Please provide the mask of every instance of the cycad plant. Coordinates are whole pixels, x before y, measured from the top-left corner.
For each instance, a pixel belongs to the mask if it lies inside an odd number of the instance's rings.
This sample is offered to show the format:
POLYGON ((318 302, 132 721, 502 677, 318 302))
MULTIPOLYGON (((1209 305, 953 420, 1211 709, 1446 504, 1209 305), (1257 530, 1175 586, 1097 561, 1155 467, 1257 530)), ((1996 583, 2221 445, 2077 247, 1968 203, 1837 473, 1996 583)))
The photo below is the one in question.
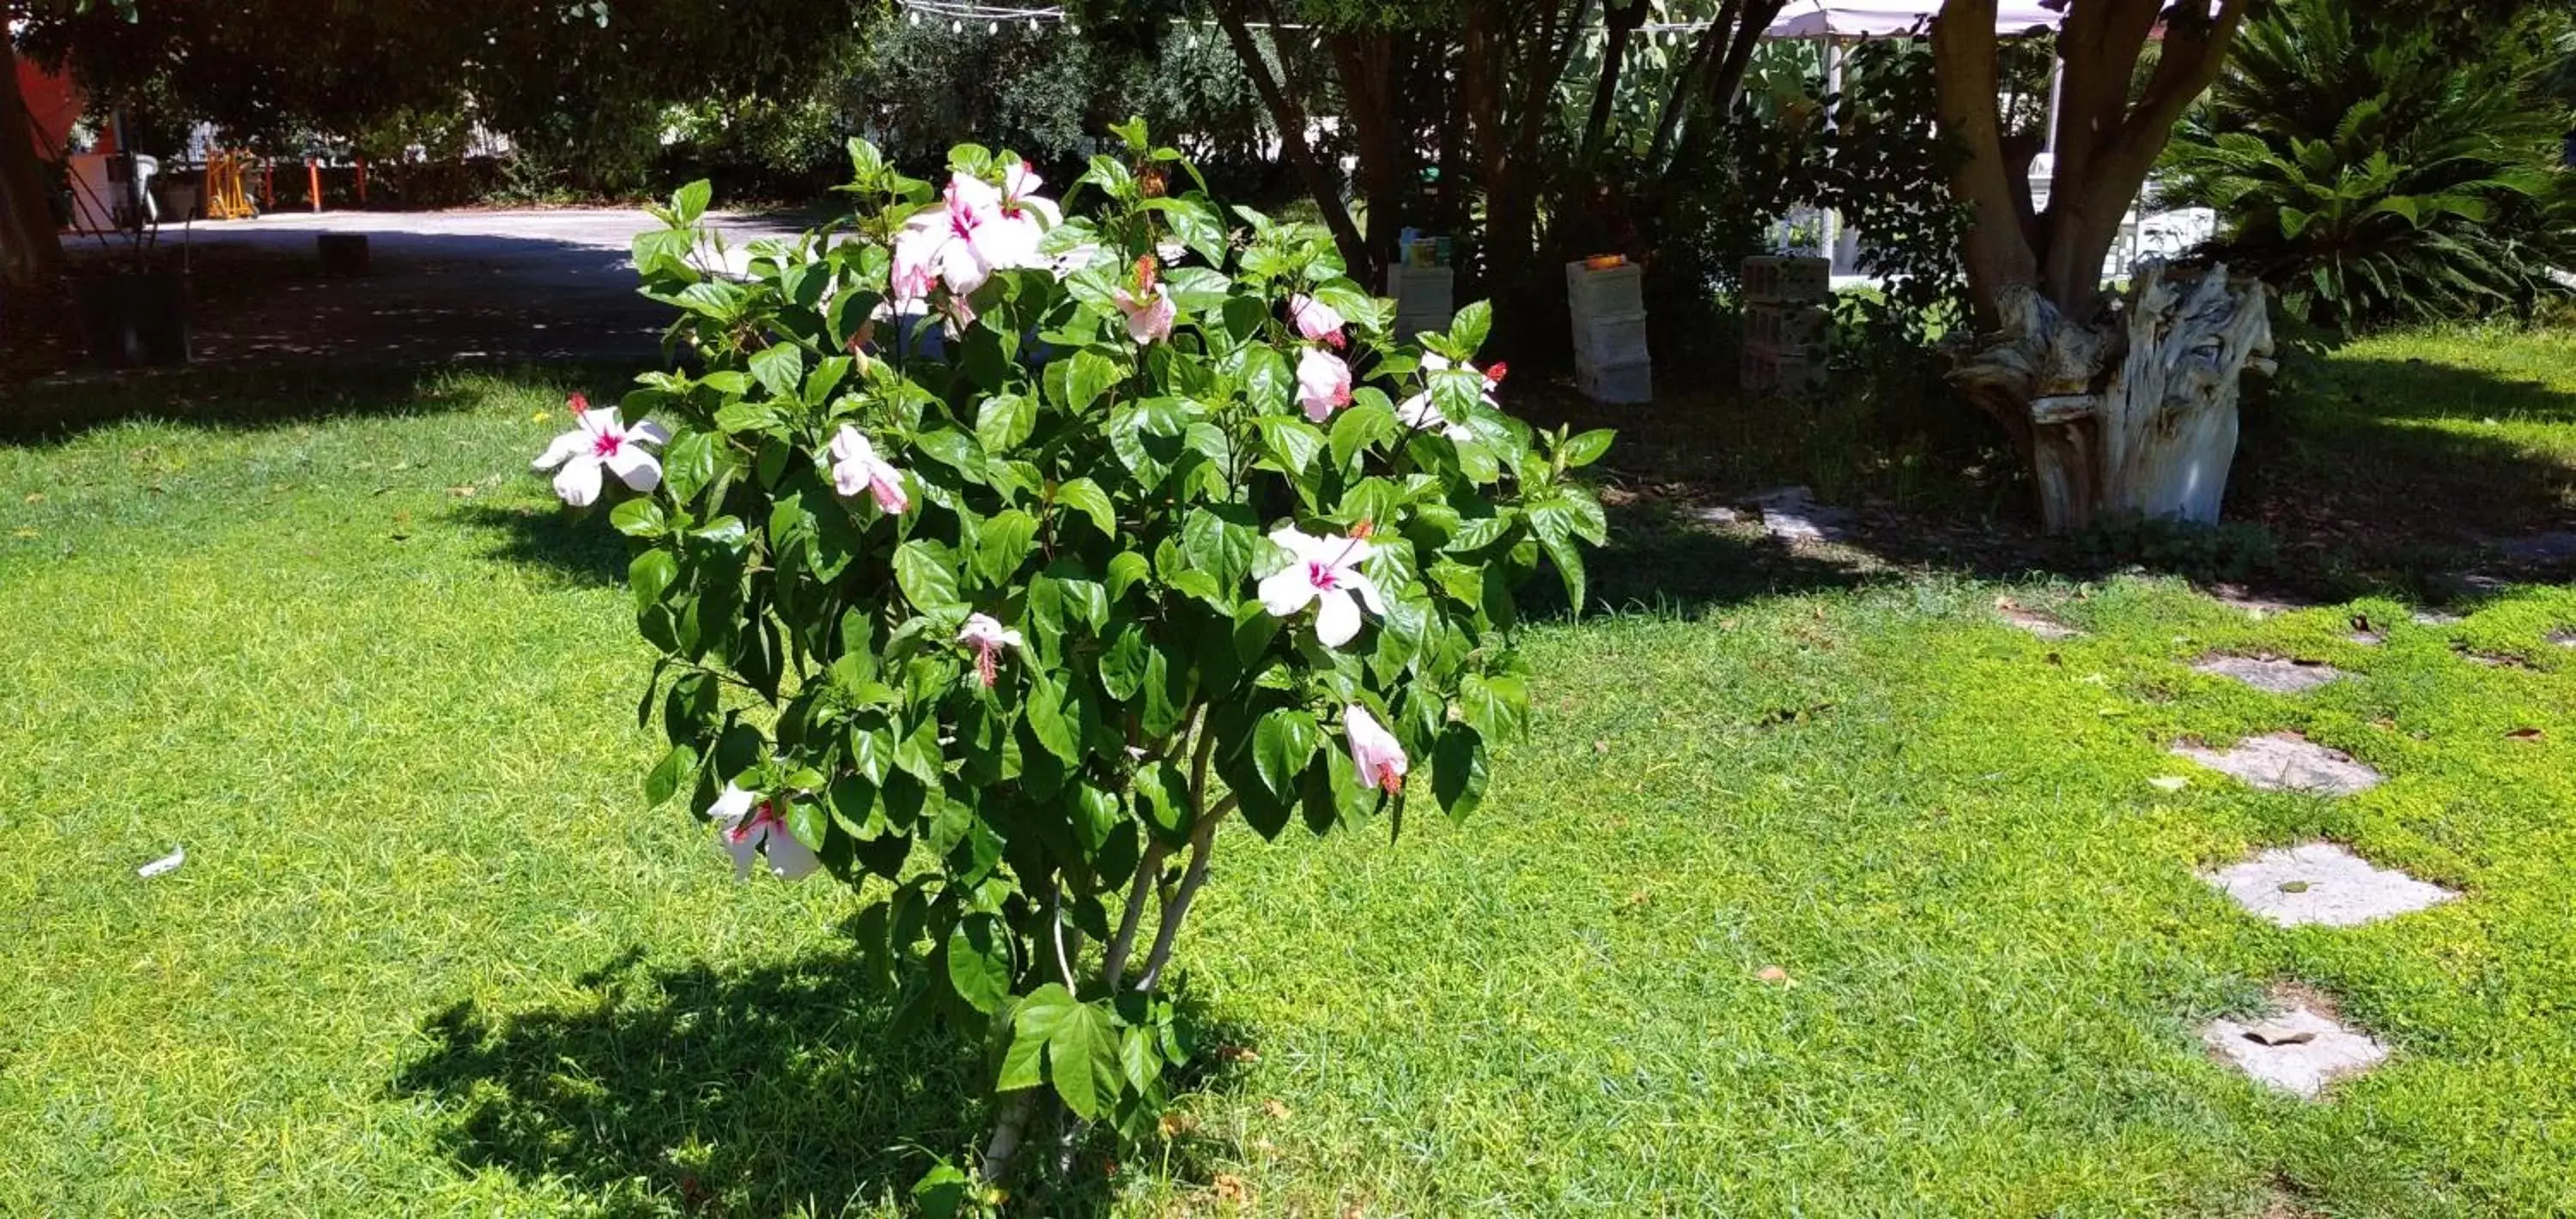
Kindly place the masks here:
POLYGON ((2166 200, 2211 205, 2223 222, 2207 252, 2276 285, 2287 310, 2304 321, 2347 331, 2426 318, 2528 311, 2542 296, 2565 291, 2552 269, 2576 267, 2576 180, 2556 167, 2568 115, 2541 90, 2526 29, 2501 28, 2471 57, 2448 50, 2426 33, 2356 21, 2353 0, 2287 0, 2250 25, 2204 112, 2170 146, 2166 200))

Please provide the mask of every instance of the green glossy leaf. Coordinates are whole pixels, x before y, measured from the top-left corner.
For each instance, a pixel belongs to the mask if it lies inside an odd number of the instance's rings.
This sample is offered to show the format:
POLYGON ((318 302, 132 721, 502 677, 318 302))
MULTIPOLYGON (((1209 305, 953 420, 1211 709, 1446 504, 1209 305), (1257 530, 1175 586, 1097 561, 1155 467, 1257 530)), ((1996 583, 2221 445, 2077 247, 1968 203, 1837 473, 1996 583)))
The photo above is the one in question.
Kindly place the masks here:
POLYGON ((1256 726, 1253 741, 1253 759, 1258 777, 1276 798, 1284 802, 1295 799, 1299 777, 1313 757, 1322 736, 1312 713, 1299 708, 1280 708, 1265 714, 1256 726))
POLYGON ((1433 791, 1441 807, 1454 818, 1463 818, 1471 814, 1481 801, 1488 780, 1485 745, 1476 730, 1467 724, 1453 721, 1443 726, 1433 750, 1433 791))
POLYGON ((776 344, 757 351, 749 359, 748 366, 755 380, 776 399, 797 401, 805 367, 803 350, 791 344, 776 344))
POLYGON ((1104 536, 1115 538, 1118 532, 1115 507, 1106 492, 1092 479, 1084 477, 1069 480, 1058 486, 1054 494, 1057 504, 1084 514, 1104 536))
POLYGON ((1007 933, 993 915, 978 913, 962 918, 947 940, 946 974, 957 996, 978 1011, 989 1015, 1000 1013, 1010 1000, 1012 965, 1007 933))
POLYGON ((687 743, 675 744, 648 775, 644 789, 647 809, 657 807, 669 800, 679 789, 696 766, 698 758, 696 750, 687 743))
POLYGON ((1577 468, 1590 465, 1606 454, 1615 436, 1615 431, 1608 429, 1594 429, 1570 436, 1560 451, 1566 468, 1577 468))
POLYGON ((954 559, 943 544, 924 539, 914 539, 896 548, 893 563, 896 581, 906 597, 920 612, 929 613, 953 609, 961 604, 954 559))
POLYGON ((1059 1095, 1075 1115, 1089 1121, 1105 1117, 1119 1095, 1121 1072, 1116 1032, 1108 1013, 1091 1004, 1078 1004, 1063 1013, 1048 1038, 1048 1068, 1059 1095))

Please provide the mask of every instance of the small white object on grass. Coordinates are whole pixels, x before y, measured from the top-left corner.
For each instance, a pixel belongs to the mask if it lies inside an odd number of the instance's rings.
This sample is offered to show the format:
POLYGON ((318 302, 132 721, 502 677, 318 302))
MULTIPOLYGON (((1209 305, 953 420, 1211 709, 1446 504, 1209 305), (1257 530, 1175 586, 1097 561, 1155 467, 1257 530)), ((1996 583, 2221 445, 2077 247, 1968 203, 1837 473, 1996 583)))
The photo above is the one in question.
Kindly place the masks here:
POLYGON ((185 862, 186 854, 183 847, 174 846, 173 851, 168 855, 139 867, 136 871, 139 878, 150 879, 175 871, 185 862))

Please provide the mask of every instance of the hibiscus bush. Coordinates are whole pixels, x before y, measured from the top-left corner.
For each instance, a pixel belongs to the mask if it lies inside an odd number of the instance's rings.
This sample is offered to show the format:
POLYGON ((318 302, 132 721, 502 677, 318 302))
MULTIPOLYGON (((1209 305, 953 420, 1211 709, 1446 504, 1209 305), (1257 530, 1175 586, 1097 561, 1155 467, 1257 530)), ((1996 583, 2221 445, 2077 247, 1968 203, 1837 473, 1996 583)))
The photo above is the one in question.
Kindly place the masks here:
POLYGON ((1411 800, 1464 816, 1485 792, 1491 745, 1523 729, 1529 704, 1514 591, 1546 565, 1583 604, 1582 544, 1603 540, 1600 506, 1568 473, 1603 454, 1608 432, 1537 434, 1496 407, 1501 370, 1471 364, 1488 326, 1482 305, 1409 344, 1387 333, 1393 307, 1351 282, 1324 231, 1213 202, 1187 161, 1128 125, 1125 156, 1096 156, 1059 208, 1018 158, 963 145, 938 189, 853 143, 855 216, 845 225, 728 254, 701 221, 707 187, 683 188, 634 248, 648 294, 681 311, 672 333, 691 370, 644 375, 615 411, 594 408, 544 457, 567 501, 586 505, 606 486, 615 526, 636 542, 629 580, 641 631, 661 652, 640 710, 671 742, 644 786, 655 804, 684 795, 746 872, 827 873, 869 898, 856 924, 875 973, 906 994, 905 1017, 950 1019, 987 1032, 997 1125, 983 1167, 997 1176, 1038 1119, 1071 1141, 1090 1123, 1150 1128, 1190 1044, 1169 1002, 1169 962, 1227 820, 1267 837, 1385 820, 1391 841, 1411 800))

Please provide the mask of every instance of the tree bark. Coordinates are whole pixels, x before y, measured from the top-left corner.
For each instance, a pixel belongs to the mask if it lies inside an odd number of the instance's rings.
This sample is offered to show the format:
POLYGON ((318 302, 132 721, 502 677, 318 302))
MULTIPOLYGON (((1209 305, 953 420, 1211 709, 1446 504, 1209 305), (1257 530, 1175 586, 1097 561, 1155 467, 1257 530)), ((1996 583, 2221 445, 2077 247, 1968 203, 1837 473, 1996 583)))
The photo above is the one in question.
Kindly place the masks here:
POLYGON ((2243 370, 2270 368, 2266 301, 2259 288, 2229 284, 2219 267, 2196 279, 2173 279, 2154 261, 2134 270, 2126 311, 2115 316, 2101 307, 2105 255, 2183 109, 2215 78, 2247 0, 2072 0, 2056 43, 2062 58, 2049 206, 2035 216, 2027 183, 2028 150, 2005 148, 1998 99, 1994 0, 1946 0, 1932 30, 1939 119, 1969 153, 1953 176, 1952 193, 1971 213, 1962 253, 1977 334, 1956 358, 1951 380, 2004 426, 2035 477, 2042 520, 2052 532, 2080 529, 2105 512, 2215 522, 2236 440, 2236 406, 2243 370), (2157 66, 2140 97, 2129 96, 2139 56, 2161 20, 2166 32, 2157 66))
POLYGON ((1600 71, 1597 77, 1591 106, 1578 148, 1577 167, 1588 169, 1599 154, 1599 145, 1606 131, 1616 98, 1616 91, 1623 72, 1629 38, 1645 21, 1650 7, 1647 0, 1635 0, 1627 5, 1605 5, 1605 37, 1600 71))
MULTIPOLYGON (((1371 267, 1382 266, 1391 256, 1407 212, 1409 155, 1397 121, 1392 72, 1396 35, 1380 31, 1332 34, 1327 39, 1342 87, 1345 115, 1357 148, 1359 189, 1367 204, 1364 241, 1371 255, 1371 267)), ((1361 281, 1376 290, 1373 272, 1361 281)))
POLYGON ((1740 12, 1715 72, 1708 77, 1701 93, 1679 120, 1672 161, 1664 168, 1668 179, 1701 162, 1710 151, 1741 93, 1742 83, 1767 28, 1786 6, 1788 0, 1750 0, 1740 12))
POLYGON ((1316 203, 1352 277, 1374 283, 1379 271, 1341 196, 1341 178, 1316 157, 1306 138, 1308 123, 1304 108, 1270 71, 1247 27, 1242 0, 1214 0, 1212 6, 1222 29, 1279 131, 1283 153, 1316 203))
POLYGON ((4 32, 0 33, 0 269, 9 288, 22 291, 48 285, 60 276, 64 261, 63 246, 46 197, 45 180, 34 124, 19 87, 17 57, 4 32))
POLYGON ((2259 281, 2230 281, 2222 264, 2197 273, 2175 274, 2153 259, 2136 267, 2123 310, 2075 318, 2062 312, 2033 284, 2011 285, 2000 296, 2003 324, 1960 358, 1949 377, 1973 401, 2007 423, 2029 455, 2044 525, 2054 533, 2080 530, 2103 516, 2169 518, 2201 523, 2216 522, 2237 440, 2239 393, 2244 370, 2271 371, 2267 296, 2259 281))

